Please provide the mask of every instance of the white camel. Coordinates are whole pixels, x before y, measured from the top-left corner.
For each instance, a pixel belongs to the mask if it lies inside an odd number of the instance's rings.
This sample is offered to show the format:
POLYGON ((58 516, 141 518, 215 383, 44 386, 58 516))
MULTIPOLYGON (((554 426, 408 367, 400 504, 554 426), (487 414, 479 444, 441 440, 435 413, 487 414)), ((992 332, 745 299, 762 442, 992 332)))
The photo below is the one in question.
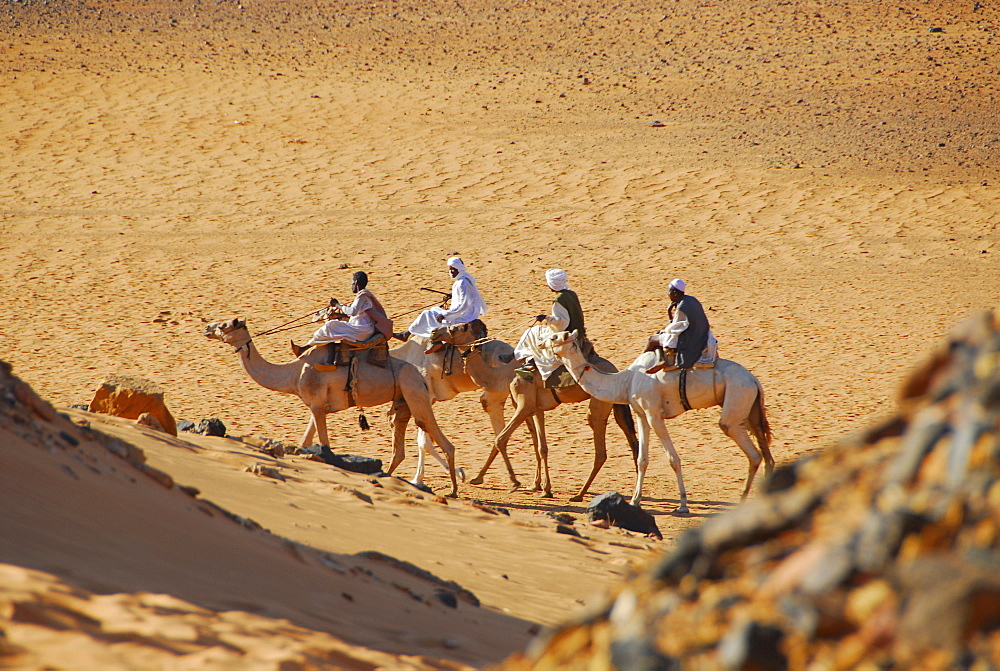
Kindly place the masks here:
MULTIPOLYGON (((660 440, 677 478, 680 502, 674 514, 688 513, 687 497, 682 475, 680 460, 663 420, 675 418, 685 412, 679 389, 679 371, 675 369, 650 375, 643 372, 656 363, 656 353, 644 353, 625 371, 612 374, 602 373, 587 362, 577 346, 577 333, 562 332, 552 335, 547 344, 560 357, 580 386, 595 398, 614 403, 629 403, 639 417, 639 454, 637 460, 637 482, 631 504, 639 507, 649 455, 649 433, 652 426, 660 440)), ((766 415, 762 388, 758 380, 743 366, 733 361, 719 359, 713 368, 690 369, 686 381, 686 396, 690 410, 722 406, 719 425, 723 432, 737 443, 749 460, 749 471, 742 499, 746 498, 751 488, 763 454, 766 477, 773 471, 774 461, 770 451, 771 431, 766 415), (756 439, 757 447, 750 436, 751 431, 756 439)))
POLYGON ((393 403, 391 414, 394 430, 392 460, 387 470, 390 475, 404 458, 404 442, 406 425, 412 415, 419 428, 426 432, 445 453, 452 486, 451 497, 457 496, 458 489, 454 464, 454 447, 441 430, 434 416, 427 386, 419 370, 411 364, 390 356, 385 368, 370 364, 363 355, 359 361, 355 383, 350 394, 347 390, 348 367, 341 366, 329 371, 317 371, 316 364, 324 361, 326 354, 323 347, 312 348, 293 361, 281 364, 266 362, 254 344, 243 319, 209 323, 205 328, 204 336, 228 343, 239 356, 240 364, 255 382, 268 389, 298 396, 311 410, 311 420, 302 438, 301 447, 310 445, 315 431, 322 445, 329 445, 325 415, 352 407, 371 407, 387 403, 393 403))

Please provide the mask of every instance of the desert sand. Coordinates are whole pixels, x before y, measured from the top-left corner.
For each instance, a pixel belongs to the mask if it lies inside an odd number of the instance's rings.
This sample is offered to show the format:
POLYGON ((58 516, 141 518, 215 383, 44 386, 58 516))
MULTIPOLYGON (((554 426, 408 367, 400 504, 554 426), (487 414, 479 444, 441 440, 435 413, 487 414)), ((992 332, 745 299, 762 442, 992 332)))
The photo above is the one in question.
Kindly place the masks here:
MULTIPOLYGON (((510 492, 499 464, 480 488, 463 483, 458 502, 417 499, 406 488, 371 505, 337 487, 372 493, 373 484, 294 457, 280 461, 291 477, 279 482, 243 472, 260 454, 235 440, 181 435, 179 441, 75 411, 107 373, 139 375, 160 384, 177 419, 222 418, 232 436, 260 435, 296 445, 309 415, 300 400, 261 389, 242 372, 231 349, 201 336, 205 323, 240 316, 261 332, 348 296, 351 272, 362 269, 398 327, 434 298, 420 287, 448 290, 445 258, 461 255, 490 305, 490 333, 511 343, 550 302, 544 269, 564 267, 585 308, 589 335, 602 355, 624 368, 666 319, 666 283, 680 276, 706 307, 723 356, 746 365, 762 382, 779 464, 819 448, 889 412, 900 380, 947 330, 972 310, 1000 306, 997 9, 989 5, 782 3, 546 3, 60 2, 0 5, 0 298, 7 314, 0 329, 0 359, 56 408, 140 446, 150 464, 233 514, 254 520, 280 538, 341 557, 371 549, 413 564, 478 595, 482 623, 434 611, 461 634, 448 645, 378 632, 375 606, 357 625, 306 613, 292 586, 259 600, 259 617, 289 619, 295 627, 397 660, 405 653, 474 667, 494 662, 524 646, 532 632, 570 617, 596 592, 671 543, 677 532, 739 503, 747 460, 717 428, 718 410, 691 411, 668 424, 683 461, 692 515, 672 516, 677 484, 661 450, 654 446, 643 500, 666 537, 660 543, 618 530, 583 529, 584 505, 568 502, 589 470, 593 452, 584 404, 560 407, 546 416, 555 497, 547 501, 528 489, 510 492), (556 534, 550 512, 574 514, 585 540, 556 534), (508 508, 510 519, 474 507, 508 508)), ((59 588, 131 599, 145 590, 219 613, 239 610, 222 575, 193 588, 183 545, 165 565, 98 580, 100 558, 45 560, 45 542, 27 554, 27 537, 7 534, 2 548, 7 588, 29 569, 59 588)), ((462 467, 475 472, 489 453, 492 433, 475 393, 434 407, 462 467)), ((361 433, 353 410, 329 417, 332 449, 388 460, 390 439, 384 409, 367 413, 373 430, 361 433)), ((632 492, 635 473, 625 440, 611 427, 608 461, 590 491, 632 492)), ((313 325, 254 341, 269 361, 291 360, 287 339, 306 340, 313 325)), ((524 483, 535 466, 526 432, 511 441, 513 464, 524 483)), ((56 497, 58 468, 39 466, 31 490, 56 497)), ((21 498, 5 497, 2 516, 23 517, 21 498)), ((411 476, 416 464, 412 433, 400 475, 411 476)), ((153 506, 184 528, 176 502, 153 506)), ((444 491, 446 475, 434 465, 427 484, 444 491)), ((252 554, 262 541, 243 539, 242 552, 252 554)), ((94 654, 69 641, 64 654, 94 654)), ((245 627, 277 628, 271 619, 245 627)))

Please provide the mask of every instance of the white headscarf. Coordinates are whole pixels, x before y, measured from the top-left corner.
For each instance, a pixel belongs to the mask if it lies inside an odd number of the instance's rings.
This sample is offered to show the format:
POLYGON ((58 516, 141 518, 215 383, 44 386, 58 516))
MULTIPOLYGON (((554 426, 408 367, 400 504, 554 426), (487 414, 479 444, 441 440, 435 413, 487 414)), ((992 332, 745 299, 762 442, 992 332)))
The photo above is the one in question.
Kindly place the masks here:
POLYGON ((554 268, 546 271, 545 276, 547 284, 551 290, 556 291, 568 290, 567 277, 567 272, 561 269, 554 268))
POLYGON ((676 289, 681 292, 685 292, 686 288, 686 282, 681 279, 675 279, 670 282, 669 286, 676 289))
MULTIPOLYGON (((447 259, 447 267, 454 268, 458 271, 458 275, 454 278, 455 282, 466 279, 472 284, 477 294, 479 294, 478 285, 474 277, 469 273, 460 257, 454 256, 447 259)), ((486 304, 480 294, 478 302, 481 304, 481 314, 485 316, 487 309, 486 304)))

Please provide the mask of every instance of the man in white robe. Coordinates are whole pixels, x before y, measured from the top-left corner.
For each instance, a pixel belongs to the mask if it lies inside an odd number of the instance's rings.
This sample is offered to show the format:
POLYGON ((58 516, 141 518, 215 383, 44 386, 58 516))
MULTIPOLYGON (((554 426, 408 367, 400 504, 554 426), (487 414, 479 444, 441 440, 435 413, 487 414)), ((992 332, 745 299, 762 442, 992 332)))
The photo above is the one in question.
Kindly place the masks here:
POLYGON ((342 341, 361 342, 371 337, 376 331, 375 313, 377 309, 378 301, 366 288, 368 280, 367 274, 361 271, 354 273, 352 279, 352 290, 356 296, 350 305, 344 306, 331 299, 331 305, 335 308, 330 319, 316 331, 305 347, 342 341), (349 317, 346 321, 341 320, 342 316, 349 317))
POLYGON ((393 335, 401 340, 407 340, 411 335, 429 339, 436 328, 470 322, 486 314, 487 306, 478 289, 476 281, 467 271, 460 257, 450 257, 446 263, 453 281, 449 308, 433 307, 424 311, 415 319, 406 332, 393 335))
POLYGON ((552 314, 539 315, 535 318, 539 323, 525 331, 515 348, 514 355, 522 363, 517 373, 526 377, 532 374, 532 363, 545 381, 562 365, 561 359, 553 353, 552 349, 543 345, 554 333, 570 330, 577 330, 583 340, 586 335, 582 312, 576 294, 568 287, 567 274, 564 270, 555 268, 545 271, 546 285, 557 295, 552 305, 552 314))

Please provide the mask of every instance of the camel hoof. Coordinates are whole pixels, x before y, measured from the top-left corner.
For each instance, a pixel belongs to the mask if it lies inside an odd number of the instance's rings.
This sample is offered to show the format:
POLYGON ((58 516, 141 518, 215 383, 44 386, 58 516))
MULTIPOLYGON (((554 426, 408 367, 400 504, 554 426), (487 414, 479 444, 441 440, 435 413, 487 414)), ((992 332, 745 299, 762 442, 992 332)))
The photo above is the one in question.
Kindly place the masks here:
POLYGON ((541 498, 553 498, 553 495, 551 491, 546 491, 542 496, 541 498))
POLYGON ((533 486, 532 491, 537 491, 535 492, 542 491, 542 488, 540 484, 537 484, 533 486))
POLYGON ((469 484, 474 485, 479 485, 483 484, 483 478, 481 477, 477 477, 469 481, 469 484))
POLYGON ((466 474, 464 468, 460 467, 459 467, 455 469, 456 474, 460 480, 464 483, 466 480, 466 474))
POLYGON ((582 502, 584 498, 582 495, 578 495, 568 499, 572 502, 582 502))
POLYGON ((689 513, 688 505, 682 504, 672 511, 672 514, 677 515, 685 515, 689 513))
POLYGON ((508 492, 513 492, 518 490, 521 488, 521 484, 519 482, 515 481, 514 481, 511 486, 511 487, 508 492))

